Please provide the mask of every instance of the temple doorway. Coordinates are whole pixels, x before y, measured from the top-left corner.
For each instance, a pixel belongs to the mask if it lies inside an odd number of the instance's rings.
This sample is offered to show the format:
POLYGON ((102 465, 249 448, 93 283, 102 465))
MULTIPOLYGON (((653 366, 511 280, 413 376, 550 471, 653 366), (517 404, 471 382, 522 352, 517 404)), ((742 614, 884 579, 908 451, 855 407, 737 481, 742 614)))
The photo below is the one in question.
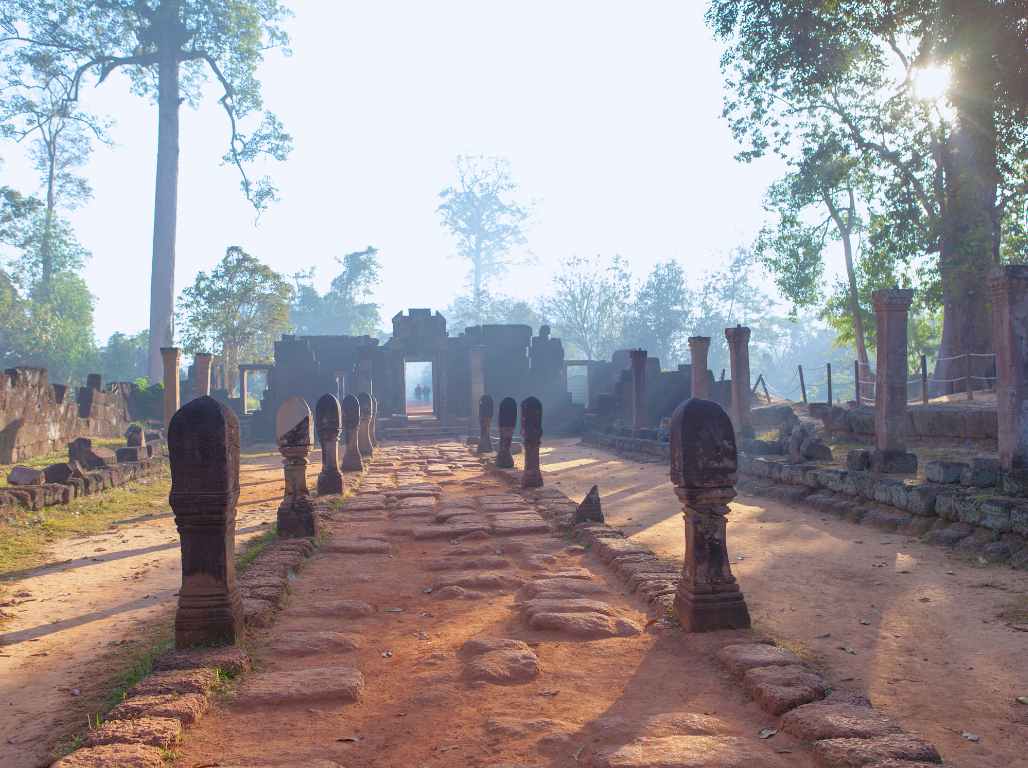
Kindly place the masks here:
POLYGON ((434 412, 434 405, 435 391, 433 375, 433 363, 424 361, 417 361, 413 362, 405 362, 406 404, 406 410, 408 417, 431 417, 434 412))

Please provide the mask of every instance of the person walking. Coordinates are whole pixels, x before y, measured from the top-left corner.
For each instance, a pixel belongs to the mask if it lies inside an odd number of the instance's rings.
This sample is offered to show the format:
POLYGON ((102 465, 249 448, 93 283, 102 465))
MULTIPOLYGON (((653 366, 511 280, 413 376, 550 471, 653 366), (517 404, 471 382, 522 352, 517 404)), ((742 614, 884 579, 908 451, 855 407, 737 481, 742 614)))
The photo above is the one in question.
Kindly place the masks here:
POLYGON ((422 387, 419 385, 417 385, 414 391, 416 401, 421 401, 422 397, 422 387))

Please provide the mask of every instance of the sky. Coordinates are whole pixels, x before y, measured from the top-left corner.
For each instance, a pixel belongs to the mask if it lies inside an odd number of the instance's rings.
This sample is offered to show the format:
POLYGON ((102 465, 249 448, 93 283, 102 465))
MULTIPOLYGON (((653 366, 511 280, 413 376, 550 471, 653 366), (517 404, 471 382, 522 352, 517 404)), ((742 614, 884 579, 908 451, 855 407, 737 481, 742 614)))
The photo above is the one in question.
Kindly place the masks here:
MULTIPOLYGON (((783 168, 775 159, 740 164, 727 123, 720 117, 723 95, 718 46, 704 23, 702 0, 652 0, 632 4, 615 0, 425 1, 286 0, 296 16, 288 22, 292 56, 270 55, 261 70, 266 106, 277 114, 296 143, 287 162, 268 165, 282 197, 258 218, 242 195, 236 170, 221 163, 229 132, 213 86, 198 109, 182 105, 176 291, 192 283, 197 271, 213 268, 229 245, 239 245, 285 275, 314 266, 316 286, 323 290, 336 272, 334 257, 372 245, 379 248, 383 278, 373 297, 382 307, 383 328, 395 313, 409 307, 444 309, 464 286, 465 270, 437 216, 438 193, 454 179, 454 159, 461 154, 499 155, 509 159, 522 199, 536 203, 525 246, 531 263, 512 269, 493 290, 531 300, 547 290, 550 276, 567 256, 622 255, 639 279, 658 261, 679 260, 693 283, 722 264, 731 248, 751 243, 764 219, 762 194, 783 168)), ((93 200, 69 216, 81 240, 93 254, 83 273, 96 297, 95 332, 101 343, 114 331, 135 332, 147 327, 156 147, 156 105, 129 92, 127 79, 117 74, 83 94, 83 106, 114 117, 113 146, 97 148, 84 172, 94 188, 93 200)), ((25 192, 39 188, 22 146, 2 145, 3 182, 25 192)))

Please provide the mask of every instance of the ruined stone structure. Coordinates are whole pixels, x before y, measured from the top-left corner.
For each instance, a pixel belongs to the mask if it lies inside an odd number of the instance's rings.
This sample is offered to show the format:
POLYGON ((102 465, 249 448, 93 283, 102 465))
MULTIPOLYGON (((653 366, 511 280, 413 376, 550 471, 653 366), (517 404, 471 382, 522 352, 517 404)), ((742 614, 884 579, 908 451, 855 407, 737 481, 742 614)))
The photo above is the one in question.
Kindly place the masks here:
POLYGON ((711 378, 708 368, 708 357, 711 337, 695 336, 688 339, 691 361, 691 396, 702 399, 710 399, 711 378))
POLYGON ((754 433, 751 417, 751 401, 749 353, 750 328, 742 326, 724 329, 729 349, 732 380, 730 410, 732 422, 738 435, 745 438, 753 437, 754 433))
POLYGON ((917 456, 906 450, 905 431, 907 416, 907 330, 908 314, 913 298, 913 291, 909 289, 889 289, 874 291, 873 296, 877 323, 875 417, 875 450, 870 458, 874 471, 887 472, 912 473, 917 471, 917 456))
POLYGON ((1001 468, 1007 472, 1028 473, 1028 416, 1025 412, 1026 367, 1028 367, 1028 265, 1011 265, 996 269, 990 277, 992 299, 993 337, 995 346, 997 378, 996 389, 997 401, 998 451, 1001 468))
POLYGON ((243 612, 235 576, 235 521, 239 487, 239 432, 237 419, 231 411, 210 397, 194 399, 174 415, 169 426, 168 443, 172 477, 170 500, 181 541, 182 565, 182 582, 175 622, 175 641, 178 648, 240 641, 243 628, 243 612))
POLYGON ((693 398, 681 404, 672 415, 670 473, 675 492, 682 504, 685 527, 685 556, 682 575, 675 599, 675 609, 681 624, 686 631, 700 632, 723 629, 741 629, 750 627, 748 609, 731 570, 726 540, 726 519, 729 502, 736 496, 735 485, 738 466, 735 435, 732 422, 718 403, 693 398))
POLYGON ((312 415, 306 402, 301 397, 292 397, 280 407, 276 420, 277 443, 284 460, 285 493, 277 514, 278 536, 289 538, 313 537, 317 534, 318 523, 306 479, 307 458, 313 444, 312 415))
POLYGON ((493 417, 494 407, 494 402, 492 396, 485 394, 480 397, 478 407, 478 412, 480 431, 477 448, 478 454, 490 453, 493 451, 491 435, 491 425, 493 417))
POLYGON ((130 422, 133 385, 126 383, 114 384, 103 390, 99 375, 93 375, 88 386, 80 388, 73 395, 65 385, 49 384, 47 370, 39 368, 15 368, 4 371, 0 379, 0 464, 11 464, 54 451, 78 436, 121 437, 130 422))
POLYGON ((646 368, 648 356, 645 349, 636 349, 630 352, 632 380, 632 424, 633 432, 638 435, 644 428, 648 427, 648 413, 646 391, 646 368))
POLYGON ((164 406, 164 423, 166 427, 170 424, 171 419, 180 408, 180 377, 181 349, 173 347, 161 348, 163 368, 164 406))
POLYGON ((340 494, 343 490, 343 479, 339 468, 338 445, 342 424, 340 404, 334 394, 324 394, 317 402, 315 410, 316 429, 322 452, 322 468, 317 481, 317 495, 340 494))
POLYGON ((506 397, 501 401, 498 411, 499 447, 495 461, 496 466, 500 468, 511 468, 515 466, 511 449, 512 445, 513 435, 517 420, 517 403, 512 397, 506 397))
POLYGON ((527 488, 540 487, 544 485, 540 465, 540 452, 542 433, 543 407, 541 401, 534 397, 529 397, 521 402, 521 430, 524 447, 525 462, 522 477, 522 487, 527 488))

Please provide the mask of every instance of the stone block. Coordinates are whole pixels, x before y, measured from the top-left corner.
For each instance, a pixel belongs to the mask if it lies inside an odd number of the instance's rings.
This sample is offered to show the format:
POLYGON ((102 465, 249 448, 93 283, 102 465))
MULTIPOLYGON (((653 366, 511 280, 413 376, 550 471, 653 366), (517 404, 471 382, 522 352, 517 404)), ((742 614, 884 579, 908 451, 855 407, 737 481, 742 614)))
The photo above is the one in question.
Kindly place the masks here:
POLYGON ((44 471, 20 465, 12 468, 7 478, 8 485, 17 486, 41 486, 46 480, 44 471))
POLYGON ((763 709, 773 715, 779 715, 797 707, 823 698, 828 687, 827 682, 819 675, 800 665, 761 667, 748 670, 743 676, 743 685, 749 694, 760 704, 763 709))
POLYGON ((144 456, 144 452, 142 448, 137 446, 127 446, 117 448, 115 452, 118 463, 138 463, 144 456))
POLYGON ((292 671, 264 672, 247 677, 239 688, 236 705, 241 708, 259 707, 263 706, 335 704, 354 703, 361 698, 364 688, 364 676, 357 670, 342 666, 316 667, 292 671))
POLYGON ((867 510, 860 521, 880 529, 892 532, 908 526, 913 519, 910 514, 891 507, 875 506, 867 510))
POLYGON ((951 548, 956 546, 964 539, 971 535, 974 531, 974 527, 969 524, 960 522, 956 522, 949 525, 932 531, 927 535, 927 539, 930 543, 951 548))
POLYGON ((978 505, 978 519, 977 524, 987 529, 1001 533, 1011 531, 1011 511, 1013 504, 1011 500, 999 497, 989 497, 982 500, 978 505))
POLYGON ((50 768, 131 768, 165 768, 164 754, 159 748, 140 744, 107 744, 77 750, 53 763, 50 768))
POLYGON ((899 480, 885 478, 877 480, 875 484, 874 495, 873 500, 881 504, 896 505, 896 501, 899 496, 905 493, 905 486, 903 482, 899 480))
POLYGON ((833 461, 833 455, 830 447, 821 440, 816 438, 807 438, 801 445, 800 450, 803 457, 808 460, 815 461, 833 461))
POLYGON ((1011 531, 1022 536, 1028 536, 1028 502, 1022 502, 1018 501, 1013 503, 1010 508, 1010 515, 1011 531))
POLYGON ((890 759, 912 762, 941 763, 941 758, 933 745, 915 736, 904 734, 893 734, 871 738, 849 738, 827 739, 816 742, 813 749, 818 765, 827 768, 858 768, 890 759))
POLYGON ((100 727, 88 733, 85 744, 90 747, 111 744, 139 744, 169 750, 179 742, 182 732, 182 725, 179 720, 171 718, 140 718, 135 720, 112 720, 104 722, 100 727))
POLYGON ((717 655, 720 662, 730 672, 737 677, 742 677, 748 670, 761 667, 778 666, 793 666, 802 664, 801 660, 793 653, 785 649, 771 645, 754 643, 728 645, 721 649, 717 655))
POLYGON ((962 472, 960 480, 962 485, 976 487, 988 487, 995 486, 1000 480, 1000 465, 998 459, 990 457, 974 457, 962 472))
POLYGON ((936 515, 935 507, 938 494, 938 490, 925 484, 916 484, 907 487, 906 498, 906 506, 903 508, 915 515, 926 517, 936 515))
POLYGON ((909 452, 898 450, 876 450, 871 453, 871 467, 873 471, 886 474, 916 474, 918 463, 917 456, 909 452))
POLYGON ((781 730, 803 741, 814 742, 826 739, 845 738, 871 738, 900 733, 901 729, 897 723, 869 707, 829 701, 823 701, 803 705, 786 714, 781 720, 781 730))
POLYGON ((925 475, 928 481, 936 483, 949 484, 955 484, 960 482, 964 472, 970 470, 969 465, 963 462, 938 460, 925 463, 925 475))
POLYGON ((733 736, 677 735, 661 737, 641 737, 612 751, 599 754, 591 764, 597 768, 715 768, 782 768, 789 763, 776 755, 763 743, 757 740, 733 736))

